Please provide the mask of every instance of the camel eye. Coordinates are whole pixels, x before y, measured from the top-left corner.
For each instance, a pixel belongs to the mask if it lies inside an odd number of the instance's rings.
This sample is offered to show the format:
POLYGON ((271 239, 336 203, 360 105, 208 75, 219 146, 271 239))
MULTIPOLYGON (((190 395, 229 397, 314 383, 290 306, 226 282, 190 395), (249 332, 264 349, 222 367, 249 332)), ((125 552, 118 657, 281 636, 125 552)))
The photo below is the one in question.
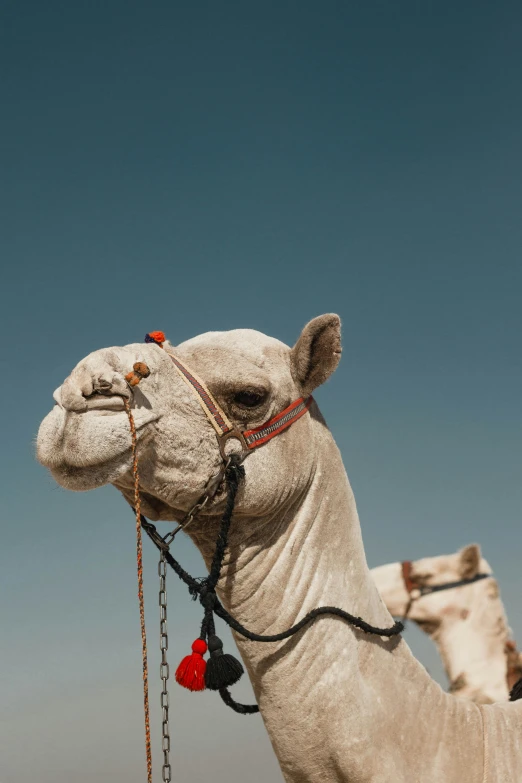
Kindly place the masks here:
POLYGON ((241 407, 254 408, 260 405, 266 399, 266 393, 262 393, 254 390, 245 390, 236 393, 233 398, 235 403, 241 407))

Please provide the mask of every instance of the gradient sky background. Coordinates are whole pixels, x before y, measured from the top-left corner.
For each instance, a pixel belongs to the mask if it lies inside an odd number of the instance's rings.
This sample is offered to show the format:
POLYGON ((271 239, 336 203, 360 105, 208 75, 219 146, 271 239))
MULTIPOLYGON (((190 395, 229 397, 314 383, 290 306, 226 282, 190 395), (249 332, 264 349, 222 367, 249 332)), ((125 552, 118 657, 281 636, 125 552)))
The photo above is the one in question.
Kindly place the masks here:
MULTIPOLYGON (((514 2, 263 2, 73 2, 4 0, 1 23, 1 238, 4 290, 3 406, 0 685, 0 783, 112 780, 139 783, 145 780, 133 516, 113 488, 77 495, 58 488, 35 460, 33 441, 54 391, 81 357, 100 347, 138 341, 151 329, 164 329, 175 343, 206 330, 253 327, 293 344, 306 320, 324 312, 339 312, 344 322, 344 353, 339 371, 316 396, 342 450, 357 498, 369 565, 448 552, 478 540, 499 579, 511 626, 521 642, 521 336, 522 6, 514 2)), ((214 783, 243 780, 247 768, 249 783, 281 781, 260 717, 236 717, 213 695, 191 695, 171 687, 174 781, 192 783, 211 773, 214 783)), ((169 578, 171 662, 185 655, 201 616, 176 580, 169 578)), ((159 740, 156 553, 146 541, 146 585, 155 751, 159 740)), ((432 674, 445 683, 431 642, 410 628, 407 639, 432 674)), ((177 551, 192 572, 204 573, 198 556, 186 540, 177 551)), ((248 699, 248 685, 240 685, 235 694, 248 699)))

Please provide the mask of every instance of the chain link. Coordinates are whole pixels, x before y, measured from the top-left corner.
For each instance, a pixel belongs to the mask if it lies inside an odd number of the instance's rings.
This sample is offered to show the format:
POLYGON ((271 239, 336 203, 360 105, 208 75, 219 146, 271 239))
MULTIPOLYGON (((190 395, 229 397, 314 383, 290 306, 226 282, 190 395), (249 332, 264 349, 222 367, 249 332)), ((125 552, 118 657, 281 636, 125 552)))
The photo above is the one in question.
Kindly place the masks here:
POLYGON ((204 508, 207 504, 215 495, 224 477, 226 471, 231 461, 229 457, 224 464, 215 475, 210 478, 206 485, 203 493, 193 507, 189 510, 176 528, 163 537, 159 545, 168 548, 171 544, 178 532, 185 529, 204 508))
POLYGON ((161 702, 162 714, 162 749, 163 753, 162 780, 166 783, 171 782, 171 767, 169 758, 170 750, 169 715, 169 697, 167 685, 169 677, 169 666, 167 660, 168 641, 167 618, 166 564, 165 555, 163 548, 160 553, 160 559, 158 565, 158 570, 160 586, 159 591, 160 623, 160 648, 161 654, 160 673, 160 677, 162 681, 161 702))
POLYGON ((162 686, 160 701, 162 712, 162 750, 163 754, 162 779, 165 783, 171 783, 172 777, 170 759, 169 701, 168 685, 169 673, 169 665, 167 660, 168 640, 167 615, 166 564, 165 554, 177 533, 188 525, 207 504, 215 494, 223 478, 226 469, 230 462, 230 458, 216 475, 211 478, 207 484, 203 494, 189 511, 175 530, 162 537, 155 530, 151 531, 148 524, 142 522, 149 535, 160 547, 160 559, 158 565, 159 587, 160 627, 160 650, 161 654, 160 675, 162 686))

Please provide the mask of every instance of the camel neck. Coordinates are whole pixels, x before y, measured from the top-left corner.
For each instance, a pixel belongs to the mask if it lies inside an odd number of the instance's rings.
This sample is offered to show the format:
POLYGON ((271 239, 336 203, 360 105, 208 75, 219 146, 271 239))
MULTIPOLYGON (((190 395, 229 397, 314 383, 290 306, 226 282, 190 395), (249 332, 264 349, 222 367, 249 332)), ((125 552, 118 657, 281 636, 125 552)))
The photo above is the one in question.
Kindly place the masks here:
POLYGON ((230 533, 230 560, 225 570, 223 597, 234 613, 256 618, 263 628, 262 633, 276 632, 276 628, 293 624, 295 620, 319 605, 339 606, 374 623, 387 626, 394 624, 372 584, 366 562, 355 501, 337 449, 331 442, 333 453, 327 461, 319 456, 305 491, 297 497, 277 505, 277 511, 262 519, 248 520, 246 525, 240 519, 230 533), (255 531, 248 540, 244 538, 244 528, 255 531), (271 602, 262 601, 259 597, 270 591, 271 602))
MULTIPOLYGON (((452 783, 459 778, 440 774, 441 740, 448 727, 469 733, 470 768, 480 768, 480 717, 476 706, 451 699, 432 681, 402 640, 384 640, 363 634, 337 618, 322 618, 286 642, 263 644, 235 637, 247 668, 271 740, 287 781, 293 783, 376 780, 383 765, 391 771, 386 781, 408 779, 403 766, 407 757, 409 779, 452 783), (437 761, 433 778, 425 775, 430 756, 437 761), (441 721, 440 731, 433 730, 439 716, 441 721)), ((378 593, 367 568, 355 502, 338 450, 325 427, 316 434, 317 461, 305 493, 291 502, 278 504, 278 515, 236 524, 236 530, 256 528, 264 533, 264 540, 254 537, 245 542, 231 534, 230 558, 219 591, 224 604, 244 626, 260 634, 273 634, 288 628, 314 607, 327 605, 340 607, 378 626, 390 626, 393 622, 378 593)))
POLYGON ((456 694, 484 703, 508 700, 507 673, 507 659, 505 648, 508 636, 504 612, 499 599, 489 601, 485 598, 483 588, 473 588, 475 595, 467 618, 444 618, 433 638, 444 664, 448 678, 456 694))

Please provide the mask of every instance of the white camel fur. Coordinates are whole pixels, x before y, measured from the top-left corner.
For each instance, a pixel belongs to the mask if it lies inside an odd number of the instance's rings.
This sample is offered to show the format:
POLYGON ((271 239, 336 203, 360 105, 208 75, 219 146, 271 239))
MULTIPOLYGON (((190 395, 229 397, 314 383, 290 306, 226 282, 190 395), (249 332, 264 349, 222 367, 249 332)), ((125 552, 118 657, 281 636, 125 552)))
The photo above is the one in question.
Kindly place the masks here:
MULTIPOLYGON (((414 590, 412 594, 407 590, 400 563, 391 563, 371 569, 371 574, 388 609, 393 616, 402 617, 408 608, 408 619, 414 622, 433 639, 443 662, 452 693, 482 703, 508 700, 510 690, 522 674, 522 657, 512 641, 497 581, 492 577, 458 587, 421 596, 414 590)), ((479 545, 471 544, 457 553, 419 559, 411 564, 410 579, 419 587, 429 587, 453 583, 463 579, 472 579, 478 574, 492 574, 490 566, 482 556, 479 545)))
MULTIPOLYGON (((285 642, 265 644, 236 639, 285 780, 294 783, 463 783, 512 783, 522 779, 522 702, 481 706, 447 694, 432 680, 402 640, 382 640, 355 630, 341 619, 318 618, 313 625, 285 642)), ((379 627, 393 623, 367 568, 355 502, 338 449, 315 403, 308 414, 245 460, 246 477, 239 492, 219 594, 226 608, 250 629, 263 634, 283 631, 315 606, 337 605, 379 627)), ((192 392, 180 378, 166 352, 156 345, 134 344, 95 351, 80 362, 56 393, 57 404, 39 428, 37 457, 66 489, 89 490, 111 482, 132 502, 132 487, 129 426, 120 397, 131 398, 136 420, 144 513, 154 520, 179 520, 197 499, 209 477, 219 469, 220 459, 214 432, 192 392), (137 360, 146 362, 152 374, 132 393, 123 378, 137 360)), ((202 378, 235 425, 243 429, 259 426, 300 396, 309 394, 332 374, 340 359, 340 321, 336 315, 324 315, 308 323, 293 349, 256 331, 246 330, 204 334, 176 346, 175 354, 202 378), (244 407, 238 394, 242 390, 253 391, 263 399, 255 408, 244 407)), ((214 546, 224 496, 221 492, 207 513, 187 531, 208 562, 214 546)))

